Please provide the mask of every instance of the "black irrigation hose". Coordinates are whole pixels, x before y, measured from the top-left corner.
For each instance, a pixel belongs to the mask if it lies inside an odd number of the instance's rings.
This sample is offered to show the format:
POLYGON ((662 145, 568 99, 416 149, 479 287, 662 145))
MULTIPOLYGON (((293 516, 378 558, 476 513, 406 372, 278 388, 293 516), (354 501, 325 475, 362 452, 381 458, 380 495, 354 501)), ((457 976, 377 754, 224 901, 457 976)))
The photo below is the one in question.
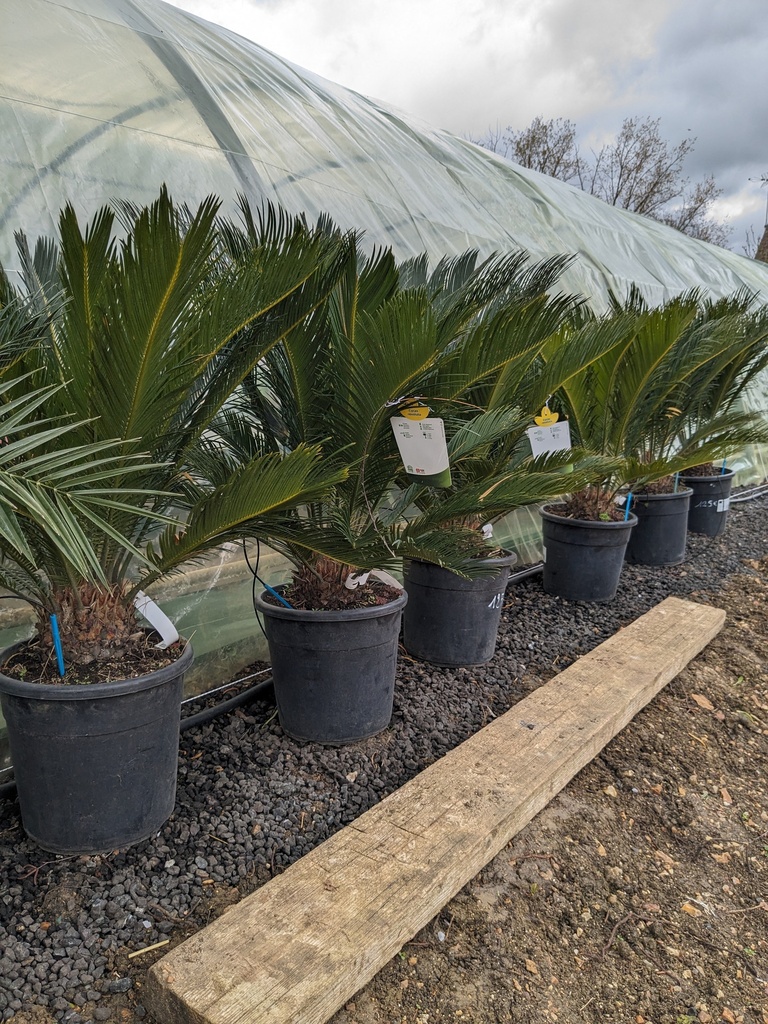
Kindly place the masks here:
POLYGON ((541 562, 529 566, 516 572, 511 573, 508 580, 508 584, 518 581, 539 573, 543 572, 544 564, 545 563, 541 562))
MULTIPOLYGON (((195 714, 182 718, 180 724, 180 734, 191 728, 208 723, 215 718, 239 707, 256 700, 261 700, 274 703, 274 689, 270 677, 228 699, 203 710, 195 714)), ((11 799, 15 796, 16 790, 15 780, 0 784, 0 800, 11 799)))
POLYGON ((189 729, 209 722, 215 718, 245 704, 255 700, 263 700, 274 704, 274 691, 271 676, 261 682, 222 702, 205 709, 195 714, 181 718, 180 729, 181 734, 189 729))

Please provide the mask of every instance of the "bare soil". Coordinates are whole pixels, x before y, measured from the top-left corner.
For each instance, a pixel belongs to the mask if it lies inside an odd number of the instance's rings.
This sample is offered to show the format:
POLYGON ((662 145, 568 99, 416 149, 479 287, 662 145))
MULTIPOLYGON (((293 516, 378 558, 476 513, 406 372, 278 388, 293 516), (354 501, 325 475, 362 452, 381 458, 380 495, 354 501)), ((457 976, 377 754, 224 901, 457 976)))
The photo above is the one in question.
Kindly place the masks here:
POLYGON ((378 976, 333 1018, 333 1024, 439 1024, 443 1022, 615 1024, 768 1024, 768 560, 750 563, 757 575, 737 578, 714 602, 729 612, 722 634, 527 826, 378 976))

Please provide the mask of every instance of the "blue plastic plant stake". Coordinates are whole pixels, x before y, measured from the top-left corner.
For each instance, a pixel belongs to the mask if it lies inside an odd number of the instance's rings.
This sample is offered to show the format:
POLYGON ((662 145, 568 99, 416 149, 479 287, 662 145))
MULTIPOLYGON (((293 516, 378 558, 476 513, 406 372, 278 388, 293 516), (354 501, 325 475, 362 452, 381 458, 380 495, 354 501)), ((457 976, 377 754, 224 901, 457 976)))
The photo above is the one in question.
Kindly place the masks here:
POLYGON ((628 492, 626 500, 624 521, 628 521, 633 496, 632 492, 628 492))
POLYGON ((51 614, 50 618, 53 642, 57 660, 59 675, 65 677, 65 668, 62 645, 58 625, 56 614, 51 614))
POLYGON ((680 472, 676 472, 674 478, 674 493, 678 493, 679 480, 680 472))
POLYGON ((723 459, 721 470, 721 475, 725 474, 726 470, 726 465, 727 459, 723 459))
POLYGON ((278 600, 281 604, 287 608, 292 609, 292 605, 279 593, 277 591, 267 584, 263 584, 268 593, 269 593, 278 600))

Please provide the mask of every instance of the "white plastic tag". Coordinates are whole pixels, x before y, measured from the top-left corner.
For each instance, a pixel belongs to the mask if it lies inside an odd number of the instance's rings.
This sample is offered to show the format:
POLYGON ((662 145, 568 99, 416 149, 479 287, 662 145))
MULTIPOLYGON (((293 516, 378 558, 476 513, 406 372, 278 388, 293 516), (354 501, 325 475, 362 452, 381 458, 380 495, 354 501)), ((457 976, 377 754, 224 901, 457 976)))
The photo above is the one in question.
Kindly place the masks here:
POLYGON ((345 580, 345 588, 353 590, 365 584, 368 580, 369 576, 374 576, 382 582, 399 590, 403 589, 402 584, 393 576, 383 570, 372 570, 367 572, 357 573, 350 573, 345 580))
POLYGON ((354 590, 366 583, 370 575, 370 572, 365 572, 361 573, 352 573, 348 574, 344 582, 345 589, 354 590))
POLYGON ((161 636, 161 642, 155 645, 156 649, 164 650, 179 639, 179 634, 174 624, 153 600, 140 590, 136 595, 133 602, 137 610, 161 636))
POLYGON ((412 480, 438 487, 449 487, 451 483, 450 466, 443 420, 436 417, 430 417, 419 420, 410 419, 403 416, 394 416, 390 420, 400 455, 407 474, 412 480))
POLYGON ((489 523, 483 525, 481 529, 482 535, 484 540, 488 540, 492 539, 493 535, 493 524, 489 523))
POLYGON ((571 450, 571 442, 569 425, 567 419, 548 426, 535 426, 528 428, 527 433, 531 444, 532 454, 536 457, 558 451, 571 450))

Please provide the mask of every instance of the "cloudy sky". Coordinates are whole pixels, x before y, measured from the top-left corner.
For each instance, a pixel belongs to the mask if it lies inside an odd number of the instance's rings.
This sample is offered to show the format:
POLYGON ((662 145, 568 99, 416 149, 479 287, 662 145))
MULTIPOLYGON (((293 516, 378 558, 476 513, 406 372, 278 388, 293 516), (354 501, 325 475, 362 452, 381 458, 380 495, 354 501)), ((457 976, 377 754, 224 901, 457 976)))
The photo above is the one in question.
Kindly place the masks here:
POLYGON ((432 125, 475 139, 490 129, 523 128, 537 115, 574 120, 583 150, 616 133, 627 116, 661 118, 661 134, 674 143, 693 135, 696 145, 684 168, 693 182, 712 174, 724 192, 713 215, 732 223, 731 248, 742 254, 750 229, 759 239, 765 221, 768 189, 755 180, 768 175, 768 10, 765 0, 460 0, 171 0, 177 6, 236 31, 285 58, 338 83, 422 117, 432 125))

